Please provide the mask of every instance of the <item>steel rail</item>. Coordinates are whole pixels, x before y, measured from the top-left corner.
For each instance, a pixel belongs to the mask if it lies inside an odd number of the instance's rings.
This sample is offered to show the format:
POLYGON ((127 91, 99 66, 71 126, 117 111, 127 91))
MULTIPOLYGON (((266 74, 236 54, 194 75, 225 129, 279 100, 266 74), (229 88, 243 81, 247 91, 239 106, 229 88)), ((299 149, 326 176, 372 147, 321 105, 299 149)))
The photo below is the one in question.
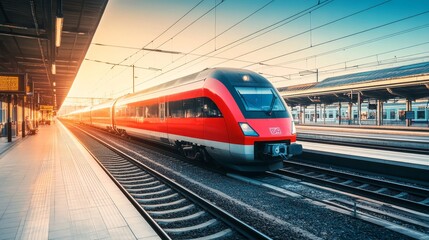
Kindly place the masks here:
POLYGON ((284 161, 286 167, 277 171, 278 173, 290 176, 314 183, 323 185, 349 192, 381 201, 401 206, 410 209, 426 213, 429 213, 429 190, 423 188, 408 186, 407 185, 380 180, 348 173, 340 172, 334 170, 313 166, 306 164, 288 161, 284 161), (410 195, 420 200, 416 201, 408 199, 410 195), (393 195, 385 194, 390 191, 397 193, 393 195))

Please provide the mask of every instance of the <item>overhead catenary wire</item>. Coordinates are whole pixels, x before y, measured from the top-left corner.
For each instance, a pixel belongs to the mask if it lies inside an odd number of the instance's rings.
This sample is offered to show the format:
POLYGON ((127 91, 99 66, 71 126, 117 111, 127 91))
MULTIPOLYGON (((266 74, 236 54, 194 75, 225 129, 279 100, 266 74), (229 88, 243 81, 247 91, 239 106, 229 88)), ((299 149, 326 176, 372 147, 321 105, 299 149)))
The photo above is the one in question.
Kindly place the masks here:
MULTIPOLYGON (((200 57, 198 57, 198 58, 185 63, 178 66, 172 69, 168 70, 164 70, 165 67, 162 67, 163 71, 162 73, 145 81, 138 84, 139 85, 146 83, 161 76, 173 71, 179 68, 188 64, 204 57, 204 55, 200 57)), ((308 11, 312 10, 313 12, 315 7, 319 8, 321 5, 323 6, 328 3, 332 2, 334 0, 328 0, 322 3, 319 3, 307 9, 308 11)), ((205 55, 215 52, 213 51, 210 52, 205 54, 205 55)), ((292 15, 294 16, 298 15, 296 14, 292 15)), ((291 17, 289 17, 285 19, 289 19, 291 17)), ((280 21, 278 22, 284 22, 282 21, 284 20, 280 21)), ((220 49, 219 47, 218 49, 220 49)))
MULTIPOLYGON (((349 63, 361 60, 368 58, 371 58, 386 54, 396 52, 403 50, 425 45, 429 44, 429 41, 421 43, 410 45, 410 46, 398 48, 393 50, 383 52, 369 55, 369 56, 362 57, 349 60, 346 62, 339 62, 327 65, 317 67, 319 68, 317 69, 322 69, 327 68, 338 65, 343 64, 344 64, 344 68, 348 68, 347 63, 349 63)), ((384 60, 379 60, 379 62, 380 62, 384 60)), ((421 53, 417 53, 419 54, 423 54, 421 53)), ((413 54, 413 55, 417 55, 417 54, 413 54)))
MULTIPOLYGON (((310 25, 310 29, 303 31, 299 33, 279 40, 269 44, 253 50, 241 54, 233 58, 239 58, 247 55, 273 46, 283 42, 303 35, 307 33, 312 33, 312 31, 322 28, 354 16, 365 12, 375 8, 383 5, 391 1, 392 0, 388 0, 381 3, 373 5, 364 9, 355 12, 339 18, 326 23, 325 23, 313 28, 310 25)), ((310 47, 313 47, 313 40, 311 39, 310 47)), ((227 62, 223 61, 225 62, 223 62, 217 64, 222 64, 227 62)), ((312 12, 310 10, 309 14, 312 12)))
MULTIPOLYGON (((320 25, 320 26, 313 28, 313 30, 316 29, 323 27, 338 21, 343 20, 349 17, 356 15, 356 14, 364 12, 376 7, 380 6, 390 1, 390 0, 389 1, 385 1, 381 3, 374 5, 359 11, 353 13, 348 15, 332 21, 328 23, 320 25)), ((258 64, 267 66, 278 67, 282 67, 281 64, 265 64, 260 62, 241 60, 236 60, 239 62, 246 62, 250 64, 249 66, 252 65, 258 64)), ((227 61, 231 61, 236 59, 234 58, 228 58, 224 60, 227 61)), ((359 44, 353 46, 361 45, 369 42, 371 41, 366 41, 359 44)), ((211 56, 198 55, 196 56, 207 57, 213 57, 211 56)), ((348 47, 339 48, 339 49, 343 49, 351 47, 352 46, 348 46, 348 47)), ((308 30, 301 33, 298 34, 300 34, 308 32, 310 30, 308 30)), ((306 57, 307 60, 310 57, 306 57)), ((396 34, 392 34, 391 36, 395 35, 396 34)), ((413 30, 408 30, 410 31, 414 30, 412 29, 413 30)), ((414 28, 417 29, 419 28, 414 28)), ((185 53, 180 53, 183 54, 185 53)), ((284 67, 287 68, 289 67, 284 67)))
MULTIPOLYGON (((184 54, 181 58, 190 54, 194 51, 200 48, 210 42, 214 40, 215 38, 220 36, 227 32, 236 26, 252 16, 273 2, 275 1, 273 0, 272 0, 265 4, 261 7, 254 11, 250 14, 236 23, 231 26, 227 29, 223 31, 204 43, 199 46, 191 51, 184 54)), ((200 17, 200 18, 217 7, 219 5, 225 1, 226 0, 222 0, 221 2, 217 4, 212 8, 200 17)), ((164 42, 164 43, 158 46, 159 47, 160 47, 167 42, 164 42)), ((141 57, 136 61, 135 62, 139 61, 144 55, 141 57)), ((163 75, 163 73, 162 73, 159 75, 157 76, 163 75)), ((140 83, 141 84, 137 84, 137 86, 142 84, 140 83)), ((165 66, 161 68, 164 69, 162 68, 167 67, 165 66)), ((189 24, 187 27, 190 26, 189 24)), ((181 33, 182 31, 178 32, 181 33)), ((167 66, 170 65, 169 63, 167 66)), ((199 19, 198 17, 197 21, 199 19)), ((177 36, 177 35, 178 34, 174 35, 177 36)))
MULTIPOLYGON (((190 13, 197 8, 200 4, 204 2, 206 0, 201 0, 196 4, 189 10, 184 14, 168 27, 163 31, 159 34, 153 39, 147 43, 141 48, 132 54, 128 56, 118 63, 116 64, 121 64, 123 63, 140 52, 144 49, 148 47, 150 44, 154 42, 162 36, 176 25, 190 13)), ((104 75, 101 77, 97 83, 94 84, 98 85, 95 87, 98 88, 100 82, 101 85, 101 81, 115 66, 113 65, 110 69, 106 71, 104 75)), ((126 69, 125 69, 118 74, 118 75, 122 74, 126 69)), ((221 0, 223 1, 225 0, 221 0)))
MULTIPOLYGON (((373 27, 360 31, 350 34, 336 38, 332 39, 310 46, 298 49, 287 53, 281 54, 277 56, 265 59, 259 62, 266 62, 270 61, 286 56, 306 50, 316 47, 317 47, 330 43, 347 38, 354 36, 371 31, 377 29, 384 27, 403 21, 425 14, 429 13, 429 11, 426 11, 406 17, 393 21, 373 27)), ((251 66, 255 64, 253 64, 249 65, 243 66, 243 68, 246 68, 251 66)))
MULTIPOLYGON (((320 43, 313 45, 313 46, 300 49, 296 50, 292 52, 280 55, 280 57, 308 49, 314 47, 320 46, 328 43, 342 39, 360 34, 366 32, 373 30, 393 24, 402 21, 425 14, 429 11, 424 12, 420 13, 414 15, 403 18, 384 24, 374 27, 357 32, 348 35, 333 39, 320 43)), ((190 62, 188 62, 168 71, 164 71, 159 75, 155 77, 145 81, 144 82, 150 81, 150 80, 154 79, 159 76, 176 69, 189 63, 190 62)), ((258 61, 258 63, 254 63, 247 65, 241 68, 247 68, 254 65, 261 63, 264 64, 269 64, 264 62, 275 59, 277 58, 273 58, 271 59, 262 61, 258 61)), ((376 5, 354 13, 349 15, 355 15, 358 13, 368 10, 377 6, 381 4, 376 5)), ((322 26, 326 26, 326 24, 324 24, 320 26, 315 28, 319 28, 322 26)), ((339 19, 332 21, 333 22, 339 21, 339 19)), ((383 4, 388 2, 391 0, 381 3, 383 4)), ((349 16, 346 16, 341 19, 344 19, 349 16)))
MULTIPOLYGON (((169 37, 169 39, 158 45, 156 48, 159 48, 165 45, 166 43, 175 38, 180 34, 182 33, 194 24, 205 16, 209 13, 214 10, 221 4, 225 2, 227 0, 221 0, 219 3, 215 4, 215 6, 211 8, 197 18, 193 21, 187 25, 178 32, 171 37, 169 37)), ((145 55, 143 55, 135 61, 133 62, 135 63, 142 59, 145 55)))
MULTIPOLYGON (((188 53, 181 52, 168 50, 146 48, 142 50, 148 51, 152 51, 161 53, 176 54, 184 55, 187 54, 194 56, 212 58, 234 61, 243 62, 248 63, 259 64, 263 66, 276 67, 282 67, 287 68, 294 69, 293 67, 281 66, 283 65, 297 62, 326 55, 360 46, 382 40, 403 34, 418 30, 429 27, 429 24, 425 24, 423 25, 407 29, 390 34, 371 39, 361 42, 343 47, 341 47, 325 52, 297 59, 291 60, 284 62, 276 64, 266 64, 258 62, 231 58, 218 57, 214 55, 207 55, 188 53)), ((97 43, 93 43, 96 45, 109 47, 113 47, 129 49, 139 49, 139 48, 123 46, 97 43)), ((302 69, 294 68, 301 71, 302 69)), ((383 54, 382 52, 377 54, 383 54)))
MULTIPOLYGON (((137 54, 141 51, 143 50, 152 43, 154 42, 162 36, 177 24, 190 13, 195 9, 203 2, 206 0, 201 0, 177 20, 166 29, 149 42, 144 45, 143 47, 127 57, 119 63, 120 64, 124 62, 137 54)), ((181 30, 182 33, 187 27, 188 27, 197 21, 196 19, 193 23, 181 30)), ((162 45, 165 43, 166 43, 165 41, 162 45)), ((178 34, 174 35, 177 36, 178 34)), ((160 47, 159 45, 157 48, 160 47)), ((223 3, 224 0, 222 0, 223 3)))
MULTIPOLYGON (((295 16, 297 16, 301 14, 305 14, 309 12, 309 11, 313 11, 324 6, 329 3, 333 2, 335 0, 327 0, 323 2, 318 1, 318 3, 298 13, 279 21, 275 24, 271 24, 268 28, 282 23, 295 16)), ((177 67, 168 71, 164 71, 160 74, 145 81, 136 85, 137 86, 152 80, 163 75, 172 71, 178 68, 179 67, 177 67)), ((226 0, 222 0, 220 3, 216 4, 216 6, 210 9, 210 10, 203 14, 204 15, 216 8, 219 4, 223 3, 226 0)), ((125 69, 118 74, 112 77, 111 79, 115 78, 119 75, 123 73, 126 69, 125 69)), ((157 46, 157 48, 161 47, 161 46, 167 42, 167 41, 157 46)), ((220 48, 217 49, 221 49, 228 46, 229 45, 225 45, 220 48)), ((183 32, 183 30, 190 26, 189 24, 188 26, 183 29, 179 32, 183 32)), ((204 55, 203 55, 198 58, 200 58, 204 57, 204 55)), ((134 63, 141 59, 143 56, 136 61, 134 63)), ((190 53, 186 53, 186 55, 190 55, 190 53)), ((254 63, 249 61, 246 63, 254 63)), ((255 33, 262 31, 260 30, 255 33)), ((245 37, 252 36, 250 35, 249 35, 245 37)), ((232 44, 236 42, 236 41, 232 43, 229 44, 232 44)), ((259 11, 261 10, 257 10, 255 11, 259 11)), ((273 1, 269 2, 270 3, 273 1)), ((101 44, 96 44, 99 45, 101 44)), ((179 66, 180 67, 183 65, 179 66)))
MULTIPOLYGON (((305 58, 301 58, 295 59, 280 63, 274 64, 259 64, 265 68, 286 68, 284 65, 298 62, 327 55, 357 47, 383 40, 404 34, 423 29, 429 27, 429 24, 425 24, 423 25, 407 29, 393 33, 385 35, 364 41, 359 43, 353 44, 324 52, 310 56, 306 56, 305 58)), ((318 70, 341 64, 347 65, 346 64, 351 62, 368 58, 389 53, 391 53, 418 46, 421 46, 429 43, 429 42, 425 42, 416 44, 405 47, 403 47, 388 51, 375 53, 370 55, 350 60, 346 62, 343 61, 323 66, 317 66, 318 70)), ((288 75, 293 74, 295 73, 289 73, 288 75)))
MULTIPOLYGON (((248 19, 252 16, 259 12, 275 1, 273 0, 271 0, 245 17, 240 20, 229 27, 220 33, 216 35, 212 38, 201 44, 185 54, 184 56, 176 60, 176 61, 179 60, 185 56, 194 52, 212 41, 221 36, 232 29, 237 26, 241 23, 248 19)), ((213 50, 216 51, 216 50, 217 49, 213 50)))
MULTIPOLYGON (((257 64, 267 67, 271 67, 290 68, 286 65, 292 63, 293 60, 284 61, 286 62, 276 63, 264 60, 265 61, 258 61, 258 59, 251 61, 240 59, 234 59, 234 57, 230 57, 226 58, 219 56, 220 52, 219 49, 225 50, 233 45, 231 45, 222 49, 223 46, 218 46, 217 44, 216 49, 217 51, 212 52, 208 54, 200 54, 188 53, 189 57, 190 56, 196 56, 199 58, 197 61, 203 58, 212 59, 219 59, 223 61, 235 61, 250 64, 251 67, 257 64)), ((302 57, 300 61, 318 57, 330 54, 329 52, 333 52, 344 51, 344 50, 370 43, 368 39, 368 41, 361 42, 354 44, 349 45, 345 47, 340 47, 333 50, 330 50, 323 53, 319 53, 302 57)), ((162 69, 164 70, 162 74, 152 78, 146 80, 138 85, 146 83, 168 72, 172 72, 185 66, 188 66, 193 63, 195 59, 191 59, 193 60, 188 60, 179 66, 175 67, 172 69, 162 69)), ((173 51, 169 50, 161 50, 163 49, 154 50, 154 47, 152 52, 164 53, 168 53, 168 51, 172 52, 168 54, 178 54, 182 55, 187 54, 186 52, 173 51)), ((321 69, 324 68, 329 68, 338 64, 329 64, 330 66, 326 65, 317 67, 321 69)), ((389 38, 387 36, 379 37, 371 40, 378 41, 389 38)), ((348 61, 343 61, 344 65, 348 67, 348 64, 355 60, 346 60, 348 61)), ((380 55, 384 53, 376 52, 372 56, 380 55)), ((401 31, 400 30, 401 34, 405 34, 407 30, 401 31)), ((395 49, 388 52, 400 51, 399 49, 395 49)), ((292 53, 283 52, 282 54, 286 54, 291 55, 292 53)), ((393 37, 395 33, 391 33, 389 37, 393 37)), ((319 45, 311 44, 314 48, 319 45)), ((313 23, 318 22, 314 19, 312 19, 313 23)), ((413 30, 418 30, 419 27, 415 27, 413 30)), ((136 50, 144 51, 137 48, 133 48, 136 50)), ((420 29, 424 29, 424 26, 420 26, 420 29)), ((176 65, 179 61, 179 59, 175 61, 176 65)), ((314 30, 315 28, 310 27, 310 30, 314 30)), ((359 65, 364 67, 365 63, 359 65)), ((409 32, 414 31, 411 29, 409 29, 409 32)), ((329 41, 335 40, 339 40, 338 39, 332 39, 329 41)), ((243 43, 238 43, 237 47, 238 46, 243 43)), ((281 56, 276 59, 280 60, 281 56)), ((299 59, 295 59, 297 63, 299 59)), ((369 65, 373 62, 368 62, 369 65)), ((361 57, 362 60, 366 58, 361 57)), ((358 32, 353 34, 359 34, 358 32)), ((343 37, 348 37, 346 36, 340 36, 343 37)), ((371 30, 365 29, 369 31, 371 30)), ((250 49, 253 51, 254 49, 250 49)), ((304 51, 304 49, 300 51, 304 51)))
MULTIPOLYGON (((216 49, 216 51, 212 51, 205 54, 200 58, 194 60, 201 60, 195 63, 188 67, 188 68, 200 63, 210 58, 212 58, 241 45, 275 30, 300 18, 304 16, 310 12, 317 10, 334 1, 335 0, 327 0, 323 2, 319 1, 317 4, 310 7, 299 12, 267 26, 247 35, 224 45, 216 49), (207 59, 202 59, 204 57, 207 59), (213 55, 209 55, 213 53, 213 55)), ((235 61, 247 61, 245 60, 238 60, 235 58, 229 58, 230 60, 235 61)))
MULTIPOLYGON (((365 63, 347 67, 342 67, 331 69, 326 70, 322 70, 325 66, 318 68, 318 75, 335 74, 333 73, 348 71, 348 70, 365 69, 377 67, 386 65, 402 63, 409 62, 414 61, 412 62, 419 61, 429 59, 429 55, 418 57, 412 57, 414 56, 429 53, 429 51, 423 52, 401 56, 396 56, 392 58, 370 62, 365 63)), ((286 74, 287 77, 283 76, 277 76, 268 74, 267 77, 270 78, 281 78, 284 80, 272 81, 270 82, 276 85, 278 82, 284 82, 286 77, 286 81, 297 80, 292 77, 301 75, 298 73, 286 74)), ((342 63, 338 63, 334 65, 338 65, 342 63)), ((355 59, 351 61, 359 60, 355 59)), ((277 87, 282 87, 281 85, 277 87)))
MULTIPOLYGON (((183 28, 173 36, 171 37, 166 41, 154 48, 157 49, 161 47, 165 44, 172 39, 176 37, 180 34, 198 21, 212 11, 218 6, 227 0, 221 0, 220 2, 213 7, 209 9, 209 10, 205 12, 193 21, 183 28)), ((122 74, 126 69, 123 70, 116 75, 111 78, 112 79, 113 79, 122 74)), ((197 7, 202 1, 200 1, 197 5, 185 14, 186 15, 191 11, 197 7)), ((145 56, 147 55, 143 55, 138 59, 135 61, 134 61, 132 65, 134 64, 145 56)), ((149 44, 154 42, 154 40, 153 39, 150 43, 146 44, 143 48, 146 48, 149 44)), ((139 86, 141 84, 136 84, 136 86, 139 86)), ((124 60, 127 60, 131 57, 129 57, 124 60)), ((119 62, 121 63, 125 62, 123 61, 119 62)), ((133 57, 135 55, 134 53, 133 57)), ((141 51, 136 51, 139 52, 141 51)))
POLYGON ((335 0, 326 0, 328 1, 321 2, 290 16, 283 19, 258 30, 245 36, 226 44, 221 47, 217 49, 216 54, 217 55, 249 41, 266 34, 287 24, 299 18, 304 16, 310 12, 317 10, 334 1, 335 0), (231 46, 233 47, 227 49, 223 51, 218 51, 225 48, 231 46), (238 45, 233 45, 236 44, 238 45))
POLYGON ((383 40, 393 37, 408 33, 425 28, 429 27, 429 24, 425 24, 420 26, 410 28, 393 33, 374 38, 354 44, 352 44, 347 46, 341 47, 331 50, 317 54, 287 61, 275 64, 271 64, 274 66, 279 66, 298 62, 313 58, 315 58, 335 53, 341 51, 346 50, 357 47, 383 40))

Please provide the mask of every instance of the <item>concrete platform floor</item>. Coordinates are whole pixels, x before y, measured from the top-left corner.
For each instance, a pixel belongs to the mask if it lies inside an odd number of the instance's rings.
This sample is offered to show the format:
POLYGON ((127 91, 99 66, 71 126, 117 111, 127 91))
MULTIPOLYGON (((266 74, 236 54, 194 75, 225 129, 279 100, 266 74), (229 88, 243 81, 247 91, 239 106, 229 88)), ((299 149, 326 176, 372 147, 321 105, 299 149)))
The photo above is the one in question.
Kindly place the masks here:
POLYGON ((105 173, 71 133, 58 121, 54 125, 40 127, 37 135, 14 139, 12 143, 0 141, 0 239, 159 239, 158 236, 105 173))

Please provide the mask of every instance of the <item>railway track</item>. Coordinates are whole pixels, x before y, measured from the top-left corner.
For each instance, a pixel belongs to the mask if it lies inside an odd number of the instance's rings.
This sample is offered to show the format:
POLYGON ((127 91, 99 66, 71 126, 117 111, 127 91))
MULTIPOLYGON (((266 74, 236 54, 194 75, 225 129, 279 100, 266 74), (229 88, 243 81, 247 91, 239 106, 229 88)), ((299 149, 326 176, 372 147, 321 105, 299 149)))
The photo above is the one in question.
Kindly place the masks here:
POLYGON ((381 180, 333 170, 290 161, 284 161, 285 167, 275 172, 278 174, 289 176, 307 181, 316 184, 330 187, 358 195, 381 201, 428 214, 429 212, 429 190, 424 188, 417 187, 381 180))
MULTIPOLYGON (((315 196, 308 195, 299 192, 296 192, 299 194, 304 194, 301 197, 311 199, 310 202, 318 202, 322 205, 326 204, 329 209, 339 209, 333 211, 343 214, 345 214, 372 224, 377 225, 412 238, 421 239, 427 236, 429 229, 427 215, 417 216, 412 212, 406 212, 398 211, 393 205, 391 213, 386 213, 386 208, 389 209, 390 207, 382 203, 378 203, 373 201, 368 201, 363 198, 343 199, 340 197, 333 197, 326 199, 321 199, 319 195, 315 196)), ((171 152, 171 150, 160 148, 156 146, 156 153, 160 151, 169 156, 178 157, 176 153, 171 152)), ((277 188, 268 187, 269 191, 272 195, 282 197, 289 195, 281 191, 276 195, 277 188)), ((244 238, 256 239, 260 237, 245 237, 241 235, 237 237, 229 236, 223 239, 237 238, 235 239, 244 238)), ((139 146, 142 145, 144 149, 148 147, 152 149, 154 146, 147 146, 138 141, 134 143, 139 146)), ((265 185, 280 184, 277 179, 272 182, 267 181, 265 185)), ((122 164, 118 166, 115 162, 114 167, 122 167, 122 164)), ((94 134, 98 136, 99 132, 95 130, 94 134)), ((284 180, 290 182, 290 179, 286 177, 284 180)), ((116 145, 116 140, 111 143, 116 145)), ((302 185, 307 185, 304 181, 302 185)), ((132 203, 135 199, 131 198, 132 203)), ((103 130, 99 133, 105 133, 103 130)), ((291 187, 293 192, 295 188, 291 187)), ((282 183, 287 185, 290 183, 282 183)), ((136 205, 140 205, 137 201, 136 205)), ((279 174, 273 174, 277 176, 279 174)), ((260 186, 262 184, 256 184, 260 186)), ((162 225, 157 223, 155 224, 162 225)))
POLYGON ((266 172, 266 175, 255 176, 250 178, 245 176, 233 174, 228 174, 229 177, 257 186, 265 187, 269 194, 284 198, 286 197, 299 199, 341 214, 347 215, 365 222, 382 227, 412 239, 428 239, 429 233, 429 215, 418 212, 389 205, 382 202, 372 201, 367 198, 360 198, 353 194, 348 194, 343 192, 333 191, 328 187, 313 184, 303 181, 297 181, 277 172, 266 172))
POLYGON ((270 238, 202 198, 174 181, 151 169, 132 157, 84 130, 75 128, 72 130, 79 138, 92 155, 133 204, 163 239, 270 239, 270 238))

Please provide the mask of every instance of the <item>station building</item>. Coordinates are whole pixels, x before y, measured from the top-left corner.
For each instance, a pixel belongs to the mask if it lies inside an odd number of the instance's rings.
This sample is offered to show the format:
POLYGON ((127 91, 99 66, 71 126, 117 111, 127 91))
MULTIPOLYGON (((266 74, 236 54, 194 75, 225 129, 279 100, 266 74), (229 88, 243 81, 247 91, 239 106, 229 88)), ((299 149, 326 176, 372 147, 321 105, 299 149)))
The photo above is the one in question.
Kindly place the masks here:
POLYGON ((292 109, 294 120, 297 124, 328 125, 343 125, 354 126, 358 125, 373 126, 400 126, 429 127, 429 61, 415 64, 345 75, 328 78, 320 82, 290 86, 278 89, 280 93, 292 109))

